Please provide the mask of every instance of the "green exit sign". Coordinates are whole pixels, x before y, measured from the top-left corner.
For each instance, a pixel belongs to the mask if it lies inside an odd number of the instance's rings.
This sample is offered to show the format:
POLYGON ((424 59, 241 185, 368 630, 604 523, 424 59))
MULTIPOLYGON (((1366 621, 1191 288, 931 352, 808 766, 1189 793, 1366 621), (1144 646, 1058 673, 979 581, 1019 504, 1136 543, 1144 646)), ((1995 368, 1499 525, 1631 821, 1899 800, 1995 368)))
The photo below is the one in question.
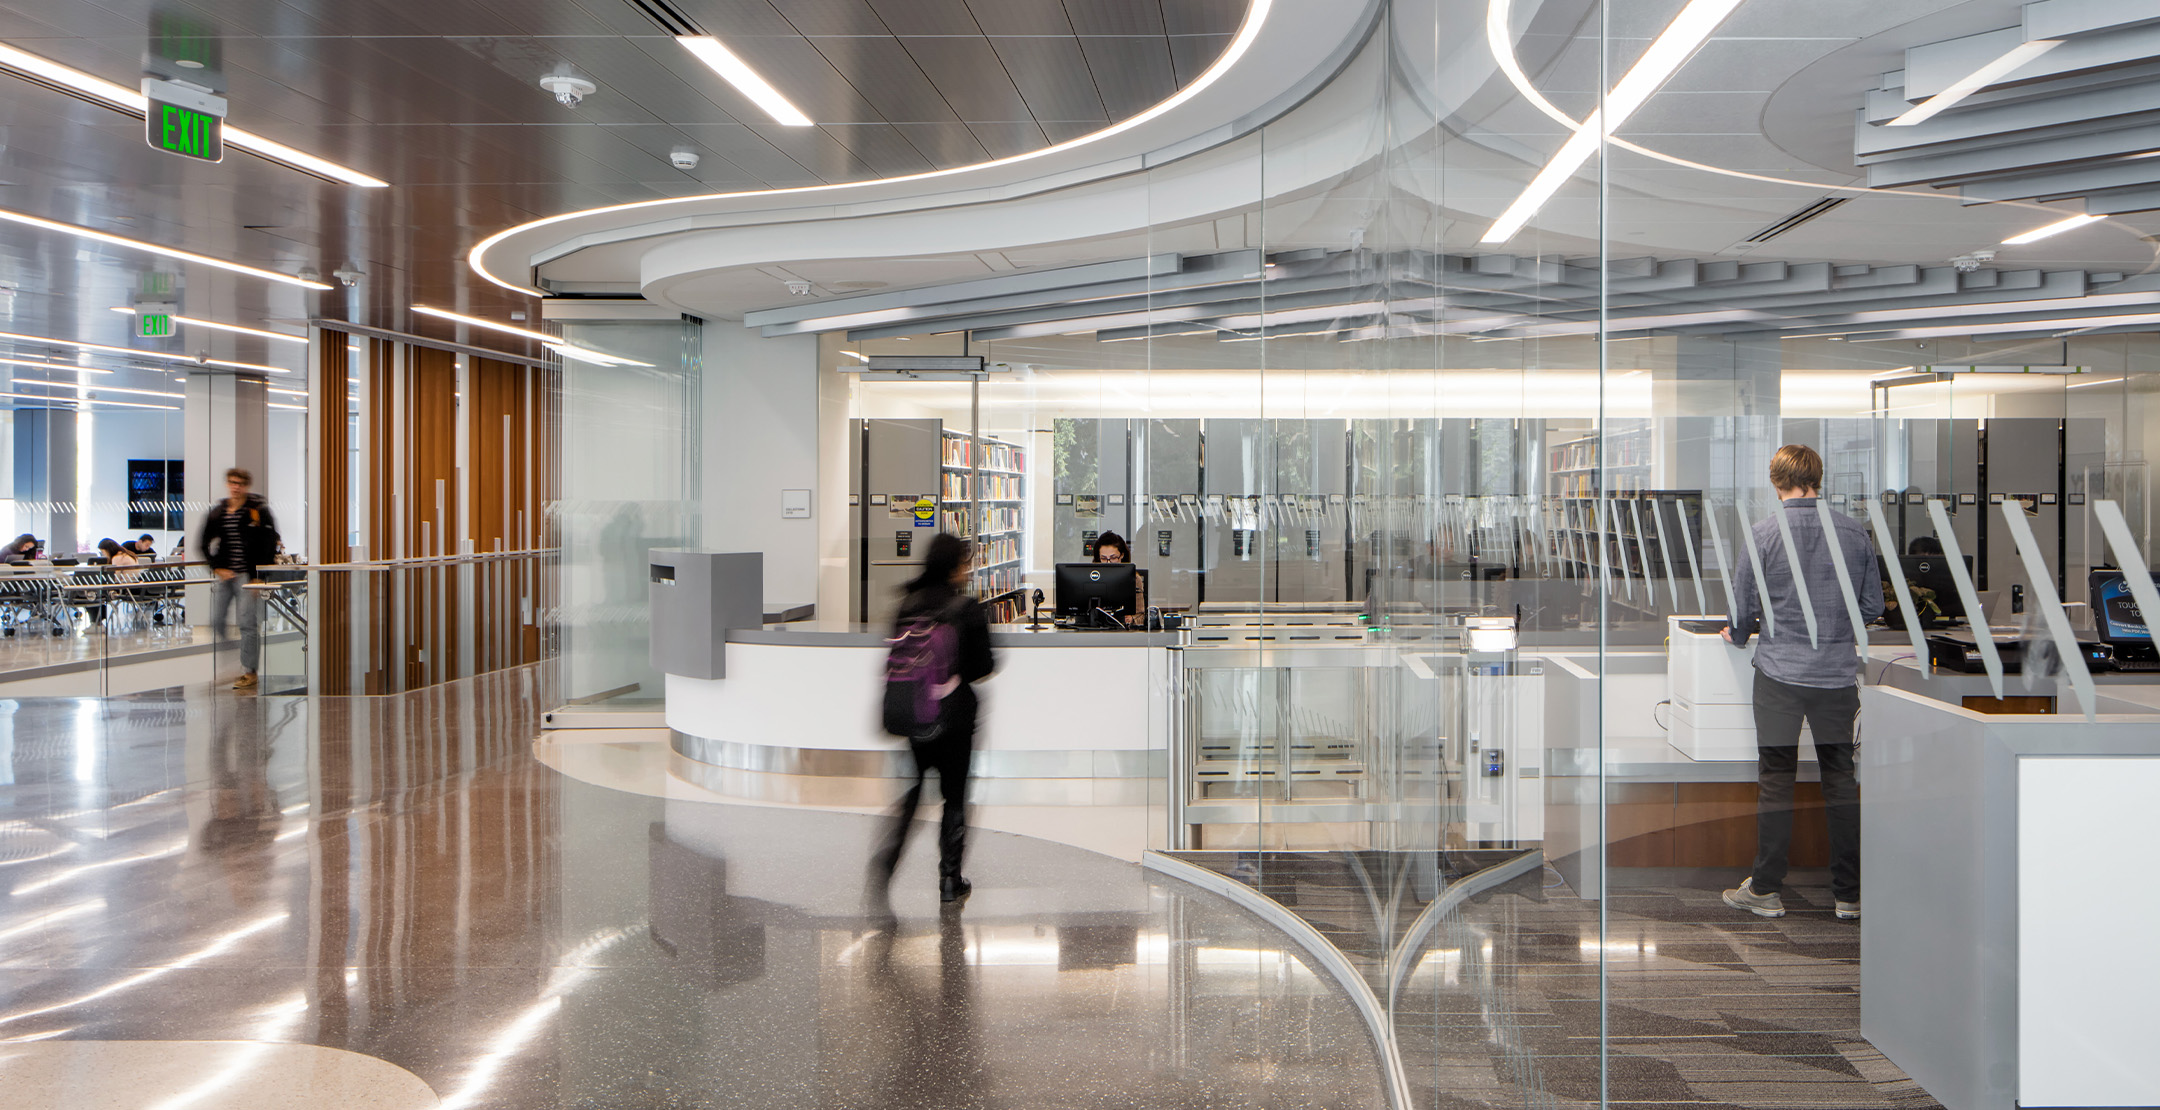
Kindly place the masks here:
POLYGON ((146 77, 142 89, 148 101, 146 116, 146 140, 150 146, 161 151, 209 162, 221 162, 223 154, 222 127, 227 105, 226 99, 183 84, 146 77))
POLYGON ((175 334, 175 321, 171 313, 140 311, 135 316, 137 338, 153 339, 170 338, 175 334))

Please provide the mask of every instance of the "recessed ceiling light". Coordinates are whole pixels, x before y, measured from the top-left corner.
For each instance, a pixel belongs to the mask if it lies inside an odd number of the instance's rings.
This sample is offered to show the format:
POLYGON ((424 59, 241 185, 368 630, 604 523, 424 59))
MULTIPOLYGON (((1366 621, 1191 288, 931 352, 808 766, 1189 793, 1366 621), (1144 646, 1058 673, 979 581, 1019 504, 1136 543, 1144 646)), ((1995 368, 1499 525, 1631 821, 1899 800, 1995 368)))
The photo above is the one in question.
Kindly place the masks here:
POLYGON ((559 337, 548 334, 436 308, 414 305, 411 310, 417 313, 485 328, 536 340, 559 354, 603 365, 629 365, 649 367, 653 364, 627 359, 568 343, 559 337))
MULTIPOLYGON (((0 42, 0 65, 138 116, 147 116, 148 99, 140 92, 0 42)), ((230 125, 223 127, 223 139, 226 144, 315 175, 340 182, 370 188, 388 188, 387 182, 230 125)))
POLYGON ((1909 126, 1921 123, 2011 73, 2033 59, 2061 44, 2061 40, 2037 40, 2023 43, 1954 82, 1941 91, 1888 122, 1887 126, 1909 126))
POLYGON ((2022 245, 2032 243, 2104 218, 2106 214, 2078 214, 2001 241, 2003 245, 2022 245))
POLYGON ((331 290, 331 286, 290 275, 215 258, 12 211, 0 208, 0 219, 91 240, 143 251, 157 255, 210 266, 275 282, 323 291, 331 290))
POLYGON ((789 101, 776 89, 716 38, 709 36, 678 36, 677 41, 695 56, 755 103, 781 125, 795 127, 813 126, 813 121, 789 101))
POLYGON ((1741 0, 1690 0, 1576 131, 1524 191, 1480 238, 1482 243, 1499 243, 1510 239, 1590 157, 1603 138, 1613 133, 1677 71, 1741 0))
MULTIPOLYGON (((262 338, 306 345, 308 341, 305 337, 236 325, 176 315, 171 318, 177 323, 254 336, 262 338)), ((115 306, 111 311, 131 315, 136 314, 136 309, 129 306, 115 306)))

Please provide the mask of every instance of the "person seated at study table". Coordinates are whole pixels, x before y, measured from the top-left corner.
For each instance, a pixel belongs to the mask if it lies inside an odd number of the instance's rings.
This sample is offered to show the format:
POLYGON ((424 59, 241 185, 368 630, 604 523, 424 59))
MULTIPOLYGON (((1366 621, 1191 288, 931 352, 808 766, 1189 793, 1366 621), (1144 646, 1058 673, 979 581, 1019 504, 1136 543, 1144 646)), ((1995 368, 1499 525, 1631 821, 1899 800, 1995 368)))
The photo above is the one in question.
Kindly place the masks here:
MULTIPOLYGON (((1114 531, 1105 531, 1097 538, 1094 562, 1124 564, 1132 562, 1130 548, 1124 538, 1114 531)), ((1135 612, 1124 618, 1127 626, 1142 626, 1145 620, 1147 588, 1146 571, 1136 571, 1136 589, 1135 612)))
POLYGON ((137 539, 119 545, 139 559, 155 559, 157 554, 155 540, 153 534, 147 532, 140 535, 137 539))
POLYGON ((19 536, 8 544, 3 557, 8 564, 20 564, 27 563, 39 557, 41 542, 34 535, 26 533, 19 536))

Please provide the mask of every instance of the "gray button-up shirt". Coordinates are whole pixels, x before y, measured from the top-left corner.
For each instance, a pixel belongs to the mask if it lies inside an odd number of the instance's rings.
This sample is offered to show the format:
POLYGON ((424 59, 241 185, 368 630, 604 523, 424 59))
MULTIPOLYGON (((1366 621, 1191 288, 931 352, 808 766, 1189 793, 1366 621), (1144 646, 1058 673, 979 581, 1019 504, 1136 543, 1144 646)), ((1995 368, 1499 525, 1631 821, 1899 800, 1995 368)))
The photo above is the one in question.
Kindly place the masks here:
MULTIPOLYGON (((1791 498, 1780 503, 1799 558, 1799 570, 1815 617, 1816 637, 1813 645, 1780 528, 1775 517, 1756 523, 1750 536, 1767 585, 1771 608, 1771 628, 1765 632, 1754 561, 1741 551, 1733 584, 1736 609, 1731 618, 1733 640, 1742 646, 1759 631, 1763 634, 1754 656, 1755 667, 1768 677, 1792 685, 1820 688, 1842 688, 1858 684, 1856 640, 1836 567, 1833 563, 1815 498, 1791 498)), ((1884 613, 1882 585, 1874 548, 1863 525, 1844 513, 1832 513, 1837 541, 1856 594, 1862 621, 1874 622, 1884 613)))

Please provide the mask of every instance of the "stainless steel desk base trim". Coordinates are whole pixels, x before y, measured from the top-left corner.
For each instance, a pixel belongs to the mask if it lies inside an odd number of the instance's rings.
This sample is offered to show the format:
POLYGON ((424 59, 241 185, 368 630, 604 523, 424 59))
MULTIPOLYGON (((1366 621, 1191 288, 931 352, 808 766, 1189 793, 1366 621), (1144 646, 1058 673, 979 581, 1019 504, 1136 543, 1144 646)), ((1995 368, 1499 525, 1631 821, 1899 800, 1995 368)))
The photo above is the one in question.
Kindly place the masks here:
MULTIPOLYGON (((913 776, 910 759, 897 740, 890 750, 843 750, 785 747, 710 739, 670 730, 671 748, 687 760, 729 770, 801 776, 899 779, 913 776)), ((1079 751, 976 750, 971 768, 978 779, 1133 779, 1160 780, 1167 772, 1164 752, 1144 750, 1079 751)))

